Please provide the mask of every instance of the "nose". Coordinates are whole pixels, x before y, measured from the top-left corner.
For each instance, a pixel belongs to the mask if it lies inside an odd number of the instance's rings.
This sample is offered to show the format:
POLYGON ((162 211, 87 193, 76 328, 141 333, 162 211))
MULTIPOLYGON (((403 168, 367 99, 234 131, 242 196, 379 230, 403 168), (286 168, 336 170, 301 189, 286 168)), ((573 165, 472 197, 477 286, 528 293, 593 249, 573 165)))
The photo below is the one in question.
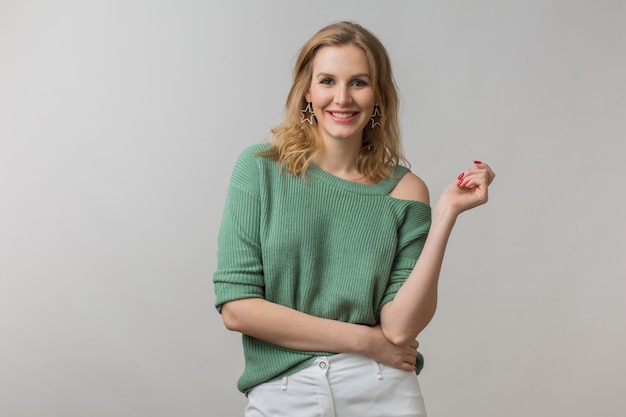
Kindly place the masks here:
POLYGON ((351 102, 351 96, 349 88, 347 85, 341 85, 337 87, 337 90, 335 96, 335 103, 339 105, 343 105, 348 104, 351 102))

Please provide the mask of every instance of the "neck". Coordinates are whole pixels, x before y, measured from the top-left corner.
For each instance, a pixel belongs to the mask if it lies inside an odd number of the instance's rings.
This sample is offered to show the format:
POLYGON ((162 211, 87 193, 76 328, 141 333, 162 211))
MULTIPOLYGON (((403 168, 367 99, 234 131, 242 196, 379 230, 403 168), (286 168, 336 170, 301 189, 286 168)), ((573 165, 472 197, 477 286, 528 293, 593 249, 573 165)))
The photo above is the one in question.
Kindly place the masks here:
POLYGON ((323 170, 337 177, 352 181, 369 183, 362 175, 357 168, 356 162, 356 158, 360 148, 360 143, 357 144, 344 142, 340 143, 331 143, 325 142, 324 147, 315 158, 315 163, 323 170))

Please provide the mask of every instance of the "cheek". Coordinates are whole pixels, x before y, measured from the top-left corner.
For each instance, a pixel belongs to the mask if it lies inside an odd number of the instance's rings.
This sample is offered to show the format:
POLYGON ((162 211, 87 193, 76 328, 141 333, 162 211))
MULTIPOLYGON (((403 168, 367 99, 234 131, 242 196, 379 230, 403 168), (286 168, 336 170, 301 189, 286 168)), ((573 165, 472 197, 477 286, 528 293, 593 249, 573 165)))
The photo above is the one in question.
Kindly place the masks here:
POLYGON ((361 108, 363 108, 363 115, 369 120, 373 113, 375 108, 373 103, 367 103, 367 105, 365 105, 361 108))
POLYGON ((329 94, 326 92, 322 90, 318 89, 313 89, 311 92, 310 97, 312 102, 317 105, 322 105, 328 101, 329 99, 329 94))
POLYGON ((355 97, 355 101, 357 101, 360 107, 365 110, 371 110, 373 113, 373 110, 375 106, 375 99, 374 95, 370 92, 365 92, 364 90, 363 94, 362 94, 357 97, 355 97))
POLYGON ((326 96, 313 94, 311 98, 312 103, 313 107, 316 112, 321 112, 324 108, 328 106, 331 101, 326 96))

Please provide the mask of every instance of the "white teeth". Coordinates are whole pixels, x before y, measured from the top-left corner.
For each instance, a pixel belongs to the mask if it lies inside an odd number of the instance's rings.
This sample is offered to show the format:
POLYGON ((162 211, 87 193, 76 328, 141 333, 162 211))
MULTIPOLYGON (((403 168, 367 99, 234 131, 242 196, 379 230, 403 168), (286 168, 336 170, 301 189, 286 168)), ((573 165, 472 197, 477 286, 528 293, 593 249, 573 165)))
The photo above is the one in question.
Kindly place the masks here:
POLYGON ((353 116, 355 114, 353 113, 330 113, 334 116, 332 117, 341 118, 348 118, 353 116))

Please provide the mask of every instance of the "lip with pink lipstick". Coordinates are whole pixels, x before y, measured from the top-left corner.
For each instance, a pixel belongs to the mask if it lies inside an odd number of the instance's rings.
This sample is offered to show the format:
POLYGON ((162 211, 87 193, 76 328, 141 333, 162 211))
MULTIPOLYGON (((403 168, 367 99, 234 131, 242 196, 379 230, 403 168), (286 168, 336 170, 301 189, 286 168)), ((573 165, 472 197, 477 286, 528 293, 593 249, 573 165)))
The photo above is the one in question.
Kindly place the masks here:
POLYGON ((342 123, 350 122, 356 119, 358 115, 358 112, 354 111, 326 111, 332 120, 342 123))

